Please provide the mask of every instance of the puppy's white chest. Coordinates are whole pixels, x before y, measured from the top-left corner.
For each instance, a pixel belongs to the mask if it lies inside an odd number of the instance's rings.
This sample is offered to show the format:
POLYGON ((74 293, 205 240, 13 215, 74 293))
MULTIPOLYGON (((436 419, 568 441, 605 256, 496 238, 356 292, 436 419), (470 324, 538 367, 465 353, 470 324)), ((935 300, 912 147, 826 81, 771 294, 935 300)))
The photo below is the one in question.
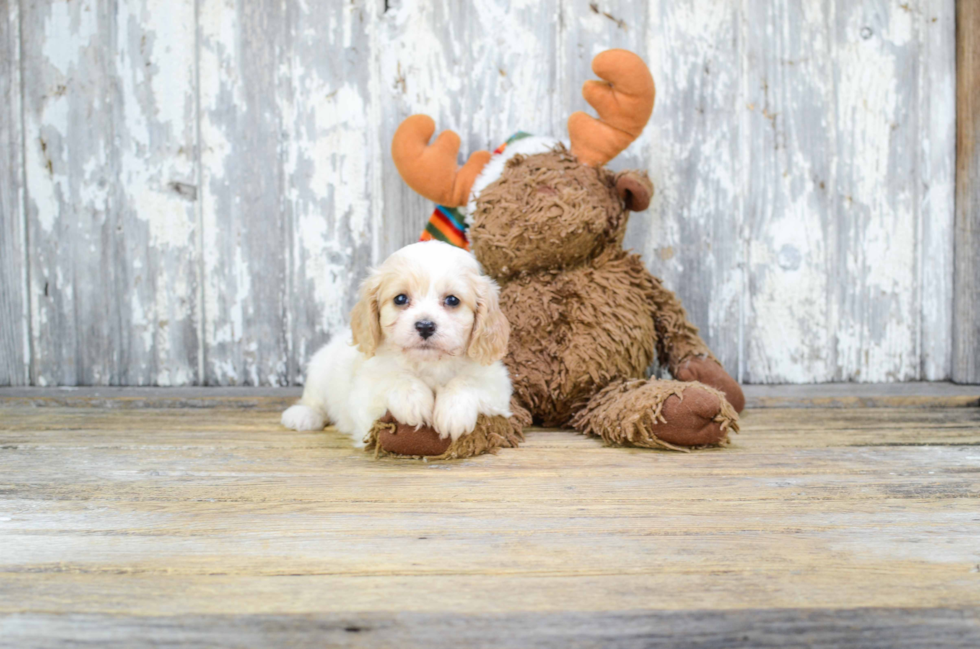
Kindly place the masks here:
POLYGON ((419 378, 434 390, 444 386, 458 374, 459 369, 456 363, 448 362, 435 362, 437 363, 422 364, 416 368, 419 378))

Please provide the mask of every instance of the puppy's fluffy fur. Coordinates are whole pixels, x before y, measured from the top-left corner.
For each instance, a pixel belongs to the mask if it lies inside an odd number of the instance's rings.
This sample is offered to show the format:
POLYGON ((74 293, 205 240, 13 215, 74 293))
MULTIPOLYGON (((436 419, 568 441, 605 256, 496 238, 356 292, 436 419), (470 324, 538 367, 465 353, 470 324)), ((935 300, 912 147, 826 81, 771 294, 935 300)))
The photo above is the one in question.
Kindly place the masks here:
POLYGON ((483 274, 471 253, 436 240, 408 245, 391 256, 366 279, 361 288, 360 300, 351 312, 351 332, 337 336, 315 354, 309 363, 302 400, 282 414, 282 425, 295 430, 319 430, 329 421, 361 446, 373 423, 388 411, 403 425, 431 425, 441 436, 455 439, 474 430, 478 414, 510 416, 511 383, 501 360, 506 352, 510 328, 498 305, 498 286, 483 274))

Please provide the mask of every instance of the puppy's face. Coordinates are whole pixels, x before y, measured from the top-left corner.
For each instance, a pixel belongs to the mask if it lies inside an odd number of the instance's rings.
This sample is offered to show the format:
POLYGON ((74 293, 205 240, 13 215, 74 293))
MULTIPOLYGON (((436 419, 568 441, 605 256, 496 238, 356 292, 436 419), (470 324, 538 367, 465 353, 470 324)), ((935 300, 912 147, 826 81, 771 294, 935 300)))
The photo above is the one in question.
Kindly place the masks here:
POLYGON ((352 312, 351 324, 355 342, 361 351, 370 357, 382 346, 400 352, 416 360, 427 360, 447 356, 467 356, 486 365, 498 360, 506 353, 509 326, 499 308, 497 287, 490 279, 480 274, 479 266, 470 253, 441 242, 429 241, 408 246, 395 253, 370 275, 362 287, 361 299, 352 312))

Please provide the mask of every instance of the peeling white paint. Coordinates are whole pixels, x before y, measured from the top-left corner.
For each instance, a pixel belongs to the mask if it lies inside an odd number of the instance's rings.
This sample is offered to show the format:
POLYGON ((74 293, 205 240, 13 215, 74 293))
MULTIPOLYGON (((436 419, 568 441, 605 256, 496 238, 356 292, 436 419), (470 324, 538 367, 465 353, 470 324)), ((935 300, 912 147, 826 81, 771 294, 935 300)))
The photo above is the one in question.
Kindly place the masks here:
POLYGON ((477 148, 493 148, 517 129, 563 139, 567 115, 586 106, 578 93, 593 55, 610 46, 644 51, 658 84, 657 105, 649 128, 612 166, 648 168, 657 190, 650 211, 632 216, 628 241, 684 300, 716 352, 752 382, 946 379, 950 365, 954 89, 952 3, 945 0, 870 5, 821 0, 754 3, 613 0, 600 5, 622 25, 577 0, 487 0, 461 9, 455 1, 404 0, 384 12, 379 4, 203 0, 194 4, 143 0, 122 4, 110 15, 96 2, 56 2, 25 8, 25 184, 31 229, 33 303, 29 315, 39 385, 66 382, 79 375, 106 382, 116 380, 111 337, 126 339, 130 381, 174 385, 197 381, 197 351, 208 381, 273 385, 298 380, 311 349, 343 325, 364 266, 417 237, 431 206, 404 188, 388 159, 391 133, 405 115, 422 111, 463 137, 461 159, 477 148), (84 368, 89 346, 105 357, 84 368), (81 350, 51 342, 81 339, 81 350), (104 320, 74 324, 97 310, 104 320), (62 355, 81 365, 60 371, 62 355), (105 49, 108 28, 118 48, 105 49), (102 258, 118 265, 103 275, 102 258))
POLYGON ((55 2, 48 5, 49 12, 44 25, 44 33, 47 37, 42 40, 42 55, 60 74, 66 77, 70 76, 78 62, 79 44, 77 40, 69 37, 81 35, 83 39, 93 38, 97 31, 97 11, 92 2, 55 2))
MULTIPOLYGON (((56 195, 57 183, 48 172, 48 164, 54 165, 41 141, 41 135, 30 138, 25 148, 25 165, 27 169, 26 178, 27 190, 34 217, 42 230, 47 233, 52 232, 60 214, 60 205, 56 195)), ((25 120, 25 127, 28 133, 39 134, 43 132, 41 123, 50 124, 48 120, 39 123, 31 116, 25 120)), ((63 100, 61 103, 67 104, 67 100, 63 100)))

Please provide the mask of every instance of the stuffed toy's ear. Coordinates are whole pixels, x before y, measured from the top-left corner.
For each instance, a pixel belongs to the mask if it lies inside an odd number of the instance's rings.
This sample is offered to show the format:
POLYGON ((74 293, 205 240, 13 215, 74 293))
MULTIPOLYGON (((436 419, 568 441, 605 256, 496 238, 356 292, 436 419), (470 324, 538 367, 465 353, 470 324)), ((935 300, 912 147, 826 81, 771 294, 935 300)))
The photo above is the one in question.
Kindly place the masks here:
POLYGON ((631 170, 618 173, 615 178, 615 184, 617 192, 625 204, 626 209, 634 212, 643 211, 648 207, 654 192, 652 183, 646 173, 631 170))
POLYGON ((474 276, 477 299, 476 312, 467 352, 468 356, 484 365, 489 365, 503 358, 507 352, 510 330, 509 323, 499 306, 499 288, 493 280, 483 275, 474 276))
POLYGON ((383 337, 381 328, 378 295, 382 282, 380 273, 374 271, 362 284, 360 290, 360 299, 351 311, 350 324, 353 336, 353 341, 360 351, 369 358, 373 356, 383 337))

